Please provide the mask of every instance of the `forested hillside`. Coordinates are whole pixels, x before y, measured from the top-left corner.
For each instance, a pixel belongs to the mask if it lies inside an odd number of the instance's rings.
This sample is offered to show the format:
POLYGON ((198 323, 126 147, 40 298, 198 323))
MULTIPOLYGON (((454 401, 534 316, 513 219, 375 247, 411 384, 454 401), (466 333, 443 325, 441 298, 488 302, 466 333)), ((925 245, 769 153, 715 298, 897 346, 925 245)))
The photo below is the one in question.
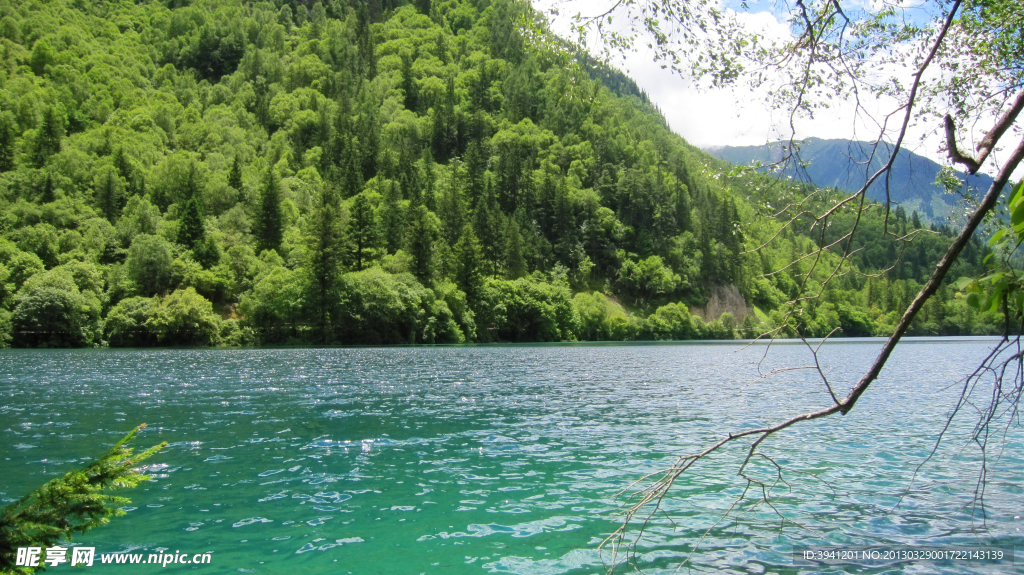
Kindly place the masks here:
MULTIPOLYGON (((882 234, 883 218, 876 209, 861 224, 870 230, 851 270, 832 279, 820 298, 803 301, 801 314, 786 315, 802 281, 821 292, 825 273, 805 261, 774 273, 816 246, 808 225, 786 229, 768 248, 747 253, 780 230, 761 207, 804 190, 757 175, 727 178, 728 168, 675 136, 630 80, 563 49, 525 3, 504 0, 268 2, 229 0, 112 2, 0 0, 0 234, 0 344, 20 346, 116 346, 325 343, 343 344, 728 338, 784 327, 784 334, 824 335, 840 325, 845 335, 873 335, 889 328, 950 239, 946 232, 924 234, 905 250, 882 234), (707 323, 692 314, 717 286, 734 286, 757 311, 743 318, 727 315, 707 323)), ((947 287, 915 325, 916 333, 983 333, 998 329, 998 318, 972 311, 947 287)), ((983 248, 977 243, 961 265, 960 275, 976 274, 983 248)), ((840 218, 828 230, 831 235, 853 224, 840 218)))

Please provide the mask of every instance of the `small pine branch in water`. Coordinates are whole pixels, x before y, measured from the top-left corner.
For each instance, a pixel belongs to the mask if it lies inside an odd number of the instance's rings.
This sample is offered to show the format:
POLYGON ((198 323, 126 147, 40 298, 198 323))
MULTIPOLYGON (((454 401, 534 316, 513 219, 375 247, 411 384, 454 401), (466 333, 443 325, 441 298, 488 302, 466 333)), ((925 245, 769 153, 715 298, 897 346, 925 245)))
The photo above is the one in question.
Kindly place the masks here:
POLYGON ((108 522, 110 517, 125 515, 122 506, 130 503, 130 499, 110 494, 113 489, 134 487, 150 478, 143 474, 138 464, 166 446, 166 441, 137 454, 126 445, 146 424, 142 424, 114 445, 106 455, 82 469, 76 470, 51 481, 0 511, 0 573, 33 573, 37 568, 16 567, 16 552, 19 547, 50 547, 62 540, 70 540, 75 533, 82 533, 108 522))

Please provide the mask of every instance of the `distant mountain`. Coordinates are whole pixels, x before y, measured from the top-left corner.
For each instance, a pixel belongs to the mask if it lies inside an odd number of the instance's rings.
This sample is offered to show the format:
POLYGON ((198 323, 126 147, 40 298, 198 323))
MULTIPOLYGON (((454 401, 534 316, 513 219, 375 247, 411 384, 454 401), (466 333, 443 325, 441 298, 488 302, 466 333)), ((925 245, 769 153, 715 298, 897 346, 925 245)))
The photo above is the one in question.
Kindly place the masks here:
MULTIPOLYGON (((804 141, 799 150, 801 162, 810 162, 803 171, 790 168, 779 174, 810 182, 820 187, 833 187, 853 191, 858 190, 866 181, 868 177, 880 168, 888 157, 892 145, 882 144, 868 165, 872 145, 867 142, 836 139, 832 140, 813 138, 804 141)), ((935 182, 942 165, 901 148, 893 167, 889 188, 889 199, 903 207, 908 214, 917 211, 922 220, 941 224, 962 201, 961 195, 945 193, 935 182)), ((708 154, 737 165, 749 165, 757 160, 766 165, 779 160, 782 154, 784 142, 776 142, 758 146, 726 146, 706 148, 708 154)), ((992 182, 992 178, 986 175, 971 176, 961 173, 960 178, 965 181, 965 188, 974 190, 976 195, 984 194, 992 182)), ((880 178, 868 191, 868 198, 884 203, 886 197, 885 182, 880 178)))

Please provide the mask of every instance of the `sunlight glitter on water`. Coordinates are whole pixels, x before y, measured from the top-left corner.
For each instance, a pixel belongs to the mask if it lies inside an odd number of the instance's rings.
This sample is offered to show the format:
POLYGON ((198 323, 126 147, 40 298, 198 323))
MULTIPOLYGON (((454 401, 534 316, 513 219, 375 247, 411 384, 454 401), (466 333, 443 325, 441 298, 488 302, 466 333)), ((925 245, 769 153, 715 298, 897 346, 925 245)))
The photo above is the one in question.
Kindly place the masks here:
MULTIPOLYGON (((81 539, 103 552, 166 547, 214 552, 209 573, 240 569, 261 573, 324 572, 387 573, 597 573, 609 558, 596 548, 615 527, 623 499, 616 495, 632 482, 725 433, 781 419, 827 402, 822 385, 804 371, 759 381, 757 364, 765 349, 717 344, 237 350, 17 350, 0 352, 2 454, 11 469, 1 490, 8 500, 98 454, 136 423, 149 423, 139 446, 166 440, 172 444, 153 460, 155 481, 131 493, 132 511, 81 539)), ((947 387, 985 351, 985 341, 912 342, 896 355, 879 382, 850 415, 789 430, 770 442, 771 454, 792 473, 792 490, 781 491, 773 501, 780 514, 814 530, 788 525, 780 534, 776 511, 762 507, 719 521, 742 488, 735 478, 738 449, 681 478, 665 508, 672 517, 653 520, 636 557, 647 573, 672 572, 697 540, 714 526, 694 559, 695 571, 798 572, 788 552, 794 544, 848 544, 976 541, 963 508, 978 462, 956 439, 909 484, 915 466, 927 454, 957 390, 947 387)), ((988 538, 1020 543, 1022 436, 1017 427, 990 476, 988 538)), ((877 349, 878 342, 843 342, 826 346, 824 357, 838 386, 852 382, 877 349)), ((807 363, 804 347, 779 345, 761 369, 807 363)), ((771 475, 771 466, 755 466, 751 472, 771 475)))

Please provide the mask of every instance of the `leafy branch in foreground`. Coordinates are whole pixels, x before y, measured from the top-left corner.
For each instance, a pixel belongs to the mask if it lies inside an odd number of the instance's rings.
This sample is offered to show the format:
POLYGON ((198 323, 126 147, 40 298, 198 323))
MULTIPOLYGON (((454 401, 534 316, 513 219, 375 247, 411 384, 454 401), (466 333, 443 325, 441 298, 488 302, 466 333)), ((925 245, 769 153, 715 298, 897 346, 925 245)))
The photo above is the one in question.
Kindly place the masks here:
MULTIPOLYGON (((925 125, 941 117, 949 160, 976 174, 1001 144, 1010 144, 1023 134, 1017 119, 1024 106, 1024 57, 1020 23, 1024 18, 1020 3, 1001 0, 959 0, 924 3, 928 22, 922 26, 903 16, 904 2, 883 2, 880 9, 866 10, 838 0, 800 0, 775 6, 789 12, 790 35, 779 42, 754 46, 755 32, 734 36, 742 49, 709 68, 702 64, 715 55, 708 42, 667 42, 661 28, 686 22, 673 16, 683 3, 677 0, 621 0, 600 18, 607 18, 617 11, 624 13, 632 30, 645 32, 654 39, 650 48, 666 56, 687 55, 696 77, 709 77, 716 86, 723 75, 715 73, 737 62, 753 88, 761 87, 766 77, 780 78, 769 90, 766 103, 789 113, 790 144, 781 163, 799 160, 794 150, 794 116, 813 117, 814 110, 839 102, 859 117, 873 119, 879 130, 867 162, 863 164, 866 184, 822 211, 809 211, 798 201, 778 214, 794 216, 783 228, 809 217, 820 228, 817 248, 793 260, 832 267, 825 281, 816 284, 803 277, 785 320, 797 320, 793 330, 800 336, 801 303, 819 299, 826 285, 841 274, 857 250, 856 235, 865 235, 866 192, 875 181, 884 186, 886 215, 895 198, 888 191, 895 161, 912 126, 925 125), (896 100, 897 107, 876 119, 861 106, 861 92, 896 100), (852 215, 853 226, 835 241, 826 242, 825 226, 843 210, 852 215), (973 143, 980 135, 976 158, 957 146, 957 141, 973 143), (978 133, 977 126, 985 124, 998 117, 990 131, 978 133), (888 65, 900 69, 899 74, 877 73, 888 65), (884 164, 875 171, 876 155, 884 164)), ((728 433, 696 453, 679 457, 671 467, 639 479, 620 527, 601 544, 611 549, 611 571, 617 563, 619 549, 626 549, 635 563, 643 533, 663 505, 677 479, 713 455, 735 446, 745 452, 736 474, 747 485, 722 518, 763 505, 771 508, 784 524, 793 522, 774 507, 772 489, 785 484, 782 466, 763 451, 768 439, 785 429, 814 420, 849 413, 878 376, 898 344, 931 297, 939 292, 962 252, 975 239, 982 224, 990 220, 1015 170, 1024 162, 1024 139, 995 164, 996 174, 984 198, 969 211, 962 228, 891 332, 869 369, 841 396, 822 370, 814 348, 815 365, 803 369, 817 370, 832 402, 769 426, 728 433), (774 481, 754 480, 751 470, 759 465, 771 471, 774 481), (747 510, 739 507, 757 490, 762 494, 747 510)), ((981 449, 983 460, 975 493, 975 507, 982 508, 987 468, 985 457, 991 423, 1005 416, 1019 423, 1020 375, 1019 337, 1010 338, 1010 317, 1021 313, 1017 268, 1010 260, 1020 243, 1009 241, 1024 230, 1024 207, 1019 186, 1010 203, 1011 227, 993 237, 992 246, 1006 261, 987 261, 993 273, 969 283, 968 303, 972 308, 1001 311, 1007 323, 1002 342, 967 380, 950 419, 967 406, 976 410, 980 418, 971 439, 981 449), (972 396, 980 381, 992 377, 993 389, 984 399, 972 396)), ((577 30, 602 32, 597 19, 576 16, 577 30)), ((728 37, 735 32, 721 25, 709 38, 728 37)), ((614 48, 623 48, 617 37, 601 37, 614 48)), ((907 243, 921 234, 904 234, 895 240, 907 243)), ((693 5, 711 15, 718 15, 703 4, 693 5)), ((777 240, 779 233, 754 252, 777 240)), ((894 235, 886 226, 882 235, 894 235)), ((765 336, 778 337, 778 329, 765 336)))
POLYGON ((51 547, 64 538, 70 540, 74 533, 82 533, 108 522, 110 517, 125 515, 121 507, 129 503, 130 499, 110 494, 112 489, 133 487, 150 478, 143 474, 138 464, 168 445, 165 441, 133 456, 133 449, 125 446, 146 424, 142 424, 116 443, 106 455, 82 469, 71 471, 62 477, 53 480, 6 507, 0 513, 0 573, 32 573, 34 568, 19 568, 15 566, 16 548, 31 546, 51 547))

